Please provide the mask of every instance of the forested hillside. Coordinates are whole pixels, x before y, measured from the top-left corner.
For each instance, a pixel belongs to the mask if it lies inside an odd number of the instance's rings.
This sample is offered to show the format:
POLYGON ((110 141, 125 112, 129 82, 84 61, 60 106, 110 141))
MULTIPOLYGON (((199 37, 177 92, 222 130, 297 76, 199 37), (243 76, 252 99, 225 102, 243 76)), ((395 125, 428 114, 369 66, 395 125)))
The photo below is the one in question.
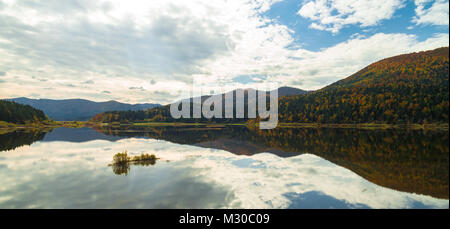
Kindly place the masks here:
POLYGON ((311 122, 334 123, 367 123, 371 122, 390 123, 409 123, 448 122, 449 102, 449 48, 445 47, 430 51, 408 54, 385 59, 370 65, 349 77, 332 84, 322 89, 303 96, 292 96, 280 98, 279 108, 280 120, 286 122, 311 122))
POLYGON ((52 120, 61 121, 84 121, 88 120, 98 113, 109 111, 115 111, 130 110, 134 111, 141 110, 145 110, 151 108, 158 107, 160 104, 151 104, 147 103, 143 104, 128 104, 115 101, 97 102, 81 99, 66 99, 62 100, 44 99, 15 98, 14 98, 8 100, 22 104, 31 106, 37 109, 44 111, 52 120))
POLYGON ((4 122, 20 124, 36 122, 47 120, 47 118, 43 111, 34 108, 28 105, 24 105, 9 101, 0 100, 0 121, 4 121, 4 122))

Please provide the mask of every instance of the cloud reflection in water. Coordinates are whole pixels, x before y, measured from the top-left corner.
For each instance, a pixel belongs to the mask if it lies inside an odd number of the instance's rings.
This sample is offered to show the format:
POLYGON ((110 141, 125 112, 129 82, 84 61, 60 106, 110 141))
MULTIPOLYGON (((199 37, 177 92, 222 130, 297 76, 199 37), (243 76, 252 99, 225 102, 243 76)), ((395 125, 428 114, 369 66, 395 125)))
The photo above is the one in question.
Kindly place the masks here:
POLYGON ((77 143, 57 141, 53 142, 37 142, 29 146, 20 147, 12 151, 2 152, 2 162, 0 178, 0 208, 448 208, 450 201, 426 196, 396 191, 373 184, 347 169, 336 165, 317 156, 306 154, 288 158, 281 158, 268 153, 264 153, 251 156, 238 156, 225 151, 171 143, 157 140, 129 138, 113 142, 99 140, 77 143), (155 154, 162 159, 152 166, 133 166, 128 176, 116 176, 108 166, 114 154, 126 149, 133 155, 144 153, 155 154))

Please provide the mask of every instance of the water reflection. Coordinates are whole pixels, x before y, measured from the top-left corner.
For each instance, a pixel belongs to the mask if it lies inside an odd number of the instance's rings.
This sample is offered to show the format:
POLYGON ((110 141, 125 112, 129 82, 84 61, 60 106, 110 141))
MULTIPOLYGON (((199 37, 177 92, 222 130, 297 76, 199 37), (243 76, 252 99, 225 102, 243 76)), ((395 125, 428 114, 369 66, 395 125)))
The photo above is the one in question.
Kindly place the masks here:
POLYGON ((21 131, 16 131, 3 134, 0 134, 0 151, 4 151, 13 150, 18 147, 25 145, 31 145, 33 142, 38 141, 43 139, 47 132, 29 130, 27 131, 21 131))
POLYGON ((103 136, 97 140, 69 142, 70 137, 66 136, 54 141, 38 140, 30 146, 26 145, 7 151, 0 152, 0 208, 448 208, 448 144, 448 132, 399 131, 395 132, 379 131, 374 132, 351 130, 288 129, 260 132, 242 128, 200 131, 187 128, 156 128, 134 130, 100 129, 98 134, 122 138, 110 141, 103 136), (131 155, 154 154, 162 159, 150 167, 137 166, 112 169, 107 166, 115 153, 128 150, 131 155), (126 171, 127 176, 117 176, 115 172, 122 174, 126 171), (394 142, 380 147, 390 141, 394 142))
POLYGON ((43 141, 57 141, 80 142, 85 142, 95 140, 101 140, 116 141, 127 137, 125 137, 110 135, 106 135, 87 127, 81 128, 58 128, 45 135, 43 141))
POLYGON ((240 155, 252 155, 263 152, 269 152, 281 157, 290 157, 306 153, 314 154, 334 163, 349 169, 369 180, 379 185, 402 191, 418 193, 449 199, 449 138, 448 131, 394 130, 323 129, 309 128, 298 129, 288 128, 279 128, 272 130, 251 130, 244 127, 231 127, 206 129, 165 127, 161 128, 139 128, 133 127, 133 129, 102 128, 97 130, 108 135, 121 136, 137 136, 155 139, 161 139, 177 143, 224 150, 240 155))
POLYGON ((111 165, 112 169, 113 172, 117 175, 128 175, 128 174, 130 171, 130 165, 129 163, 125 163, 123 164, 115 164, 111 165))
POLYGON ((354 208, 363 209, 368 209, 369 206, 362 204, 352 204, 347 202, 343 200, 336 199, 335 197, 327 195, 321 192, 315 191, 309 191, 301 194, 295 193, 288 193, 284 194, 292 203, 287 207, 293 209, 356 209, 354 208))
POLYGON ((114 174, 119 175, 128 175, 131 169, 131 166, 142 166, 149 167, 147 166, 155 165, 156 161, 141 161, 139 162, 132 162, 126 163, 114 164, 110 165, 114 174))

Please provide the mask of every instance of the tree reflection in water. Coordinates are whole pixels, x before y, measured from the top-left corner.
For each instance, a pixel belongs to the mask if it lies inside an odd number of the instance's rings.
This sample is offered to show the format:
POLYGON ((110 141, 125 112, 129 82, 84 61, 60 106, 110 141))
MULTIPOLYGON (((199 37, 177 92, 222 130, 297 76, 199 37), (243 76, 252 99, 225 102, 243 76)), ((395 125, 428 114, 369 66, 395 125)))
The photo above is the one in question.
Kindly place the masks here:
POLYGON ((268 152, 283 157, 289 157, 307 153, 313 154, 352 171, 370 181, 378 185, 401 191, 429 195, 435 197, 448 199, 449 193, 449 131, 414 130, 408 129, 376 129, 372 130, 345 128, 279 128, 268 130, 251 129, 241 126, 233 126, 218 128, 178 127, 146 127, 134 126, 122 127, 103 127, 95 129, 102 133, 109 135, 127 137, 144 137, 152 139, 159 139, 179 144, 186 144, 209 148, 225 150, 240 155, 252 155, 257 153, 268 152))
MULTIPOLYGON (((161 127, 127 126, 114 127, 108 126, 94 127, 98 134, 93 134, 91 128, 86 130, 62 128, 56 139, 60 141, 77 142, 81 134, 84 140, 107 139, 111 141, 124 138, 141 138, 158 139, 180 144, 186 144, 201 147, 225 150, 238 155, 250 155, 266 152, 283 157, 296 156, 305 153, 313 154, 352 171, 375 184, 400 191, 428 195, 435 197, 449 199, 449 130, 441 131, 400 129, 375 130, 331 128, 278 128, 271 130, 248 129, 244 126, 210 127, 161 127)), ((46 132, 29 132, 17 131, 12 133, 0 134, 0 151, 8 151, 24 145, 29 145, 36 141, 43 141, 46 132)), ((115 174, 126 175, 130 172, 130 165, 154 165, 155 161, 149 160, 142 160, 111 166, 115 174)))

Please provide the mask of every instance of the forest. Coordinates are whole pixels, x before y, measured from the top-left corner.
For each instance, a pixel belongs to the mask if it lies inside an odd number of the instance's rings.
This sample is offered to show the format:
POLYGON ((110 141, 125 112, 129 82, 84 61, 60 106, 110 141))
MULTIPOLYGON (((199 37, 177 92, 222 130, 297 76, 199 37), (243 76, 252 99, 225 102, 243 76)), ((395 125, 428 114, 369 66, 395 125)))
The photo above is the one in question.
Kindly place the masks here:
POLYGON ((301 96, 280 97, 279 117, 281 121, 288 122, 350 123, 392 123, 396 124, 413 123, 434 123, 439 122, 448 123, 449 101, 449 47, 430 51, 397 56, 377 62, 344 79, 315 92, 301 96))
POLYGON ((33 123, 48 120, 47 116, 45 115, 43 111, 34 108, 28 105, 24 105, 20 104, 10 101, 0 100, 0 121, 17 124, 33 123))

